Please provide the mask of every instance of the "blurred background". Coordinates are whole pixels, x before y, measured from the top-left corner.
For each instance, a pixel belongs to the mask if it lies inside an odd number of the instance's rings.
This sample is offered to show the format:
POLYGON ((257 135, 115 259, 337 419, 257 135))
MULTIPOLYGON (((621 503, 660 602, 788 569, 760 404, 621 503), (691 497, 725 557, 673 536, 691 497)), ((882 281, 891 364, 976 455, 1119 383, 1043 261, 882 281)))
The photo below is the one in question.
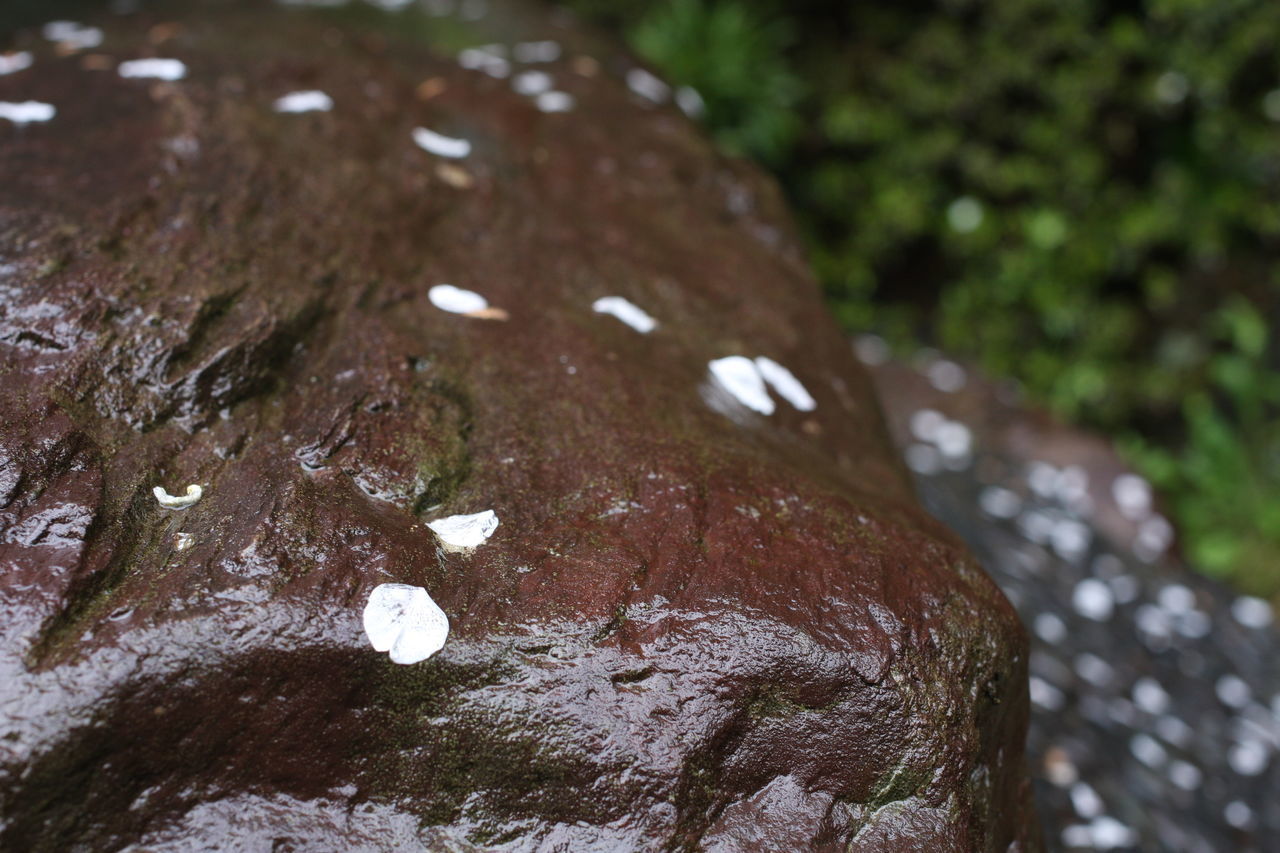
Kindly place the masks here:
POLYGON ((1245 592, 1275 601, 1280 590, 1280 377, 1272 334, 1280 302, 1280 5, 1269 0, 911 0, 891 3, 747 0, 571 0, 571 9, 619 33, 666 77, 699 93, 704 120, 725 149, 755 160, 777 175, 789 197, 832 307, 850 332, 876 332, 901 356, 928 345, 981 368, 989 377, 1017 382, 1030 402, 1112 439, 1127 461, 1154 483, 1178 532, 1181 551, 1194 567, 1245 592))

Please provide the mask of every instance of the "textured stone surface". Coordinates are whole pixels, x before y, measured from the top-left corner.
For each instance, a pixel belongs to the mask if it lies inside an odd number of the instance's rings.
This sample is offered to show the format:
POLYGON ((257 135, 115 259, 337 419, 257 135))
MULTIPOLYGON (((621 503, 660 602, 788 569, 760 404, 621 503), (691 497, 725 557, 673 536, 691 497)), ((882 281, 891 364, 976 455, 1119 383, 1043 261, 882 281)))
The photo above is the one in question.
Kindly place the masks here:
POLYGON ((9 42, 35 58, 30 68, 0 77, 0 101, 51 103, 57 115, 20 126, 0 118, 0 631, 0 849, 140 848, 562 850, 675 849, 1038 850, 1022 748, 1027 715, 1026 640, 1012 609, 955 538, 918 508, 886 438, 868 381, 822 307, 770 187, 752 170, 721 159, 679 110, 627 90, 628 59, 535 7, 462 5, 463 16, 215 5, 101 19, 103 42, 77 51, 23 28, 9 42), (452 629, 444 649, 423 663, 399 667, 368 644, 360 612, 381 583, 421 585, 446 612, 452 629), (734 355, 769 358, 791 371, 817 405, 804 412, 775 393, 766 417, 713 383, 709 362, 734 355), (554 40, 521 50, 570 100, 517 93, 502 64, 463 47, 554 40), (426 524, 491 509, 501 522, 478 547, 446 551, 426 524), (440 310, 427 293, 444 282, 483 296, 483 318, 440 310), (659 323, 648 335, 591 307, 602 296, 624 296, 659 323), (181 79, 122 77, 118 63, 150 57, 181 60, 181 79), (470 143, 465 157, 432 155, 414 139, 416 127, 470 143), (323 91, 331 111, 278 112, 281 97, 323 91), (189 483, 204 489, 189 509, 162 508, 152 488, 182 495, 189 483))

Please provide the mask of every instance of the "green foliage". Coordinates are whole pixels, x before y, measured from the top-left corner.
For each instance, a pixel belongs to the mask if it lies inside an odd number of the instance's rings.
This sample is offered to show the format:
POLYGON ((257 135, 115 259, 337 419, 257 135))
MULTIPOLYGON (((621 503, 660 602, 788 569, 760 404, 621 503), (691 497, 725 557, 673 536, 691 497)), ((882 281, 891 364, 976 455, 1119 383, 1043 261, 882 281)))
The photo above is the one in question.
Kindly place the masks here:
POLYGON ((1225 348, 1209 360, 1209 386, 1192 394, 1182 404, 1187 439, 1177 448, 1160 447, 1133 435, 1126 441, 1130 452, 1172 500, 1194 563, 1210 573, 1228 576, 1251 593, 1269 595, 1280 589, 1280 559, 1276 559, 1280 528, 1280 422, 1273 415, 1280 402, 1280 374, 1266 368, 1267 325, 1255 307, 1238 298, 1227 302, 1215 315, 1211 327, 1225 348))
POLYGON ((676 81, 696 86, 709 103, 708 122, 727 146, 770 164, 788 189, 837 314, 849 329, 876 329, 905 349, 928 343, 977 360, 993 375, 1018 379, 1033 396, 1067 418, 1123 437, 1135 460, 1169 495, 1191 556, 1201 566, 1264 594, 1280 592, 1280 442, 1275 368, 1280 357, 1267 323, 1280 312, 1280 51, 1280 5, 1268 0, 918 0, 906 3, 748 3, 743 0, 665 0, 630 18, 633 43, 676 81))
POLYGON ((801 126, 796 108, 802 87, 783 55, 794 39, 785 21, 767 18, 743 3, 706 3, 699 0, 672 0, 657 7, 636 26, 631 37, 637 50, 674 79, 695 89, 705 101, 706 119, 722 147, 735 154, 753 157, 767 164, 778 165, 791 148, 801 126))

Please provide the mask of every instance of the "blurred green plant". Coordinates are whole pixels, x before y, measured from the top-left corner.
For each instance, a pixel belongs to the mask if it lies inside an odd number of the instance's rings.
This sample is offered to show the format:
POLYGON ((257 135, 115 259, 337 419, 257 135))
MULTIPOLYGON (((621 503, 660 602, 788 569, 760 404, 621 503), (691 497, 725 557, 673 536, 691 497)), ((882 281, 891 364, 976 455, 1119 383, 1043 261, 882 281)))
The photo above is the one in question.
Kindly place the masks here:
POLYGON ((1273 414, 1280 403, 1280 374, 1264 364, 1268 339, 1267 323, 1252 305, 1236 297, 1217 311, 1212 328, 1224 348, 1209 360, 1209 386, 1192 393, 1181 406, 1186 438, 1178 447, 1161 447, 1132 435, 1125 442, 1128 452, 1172 500, 1175 517, 1180 521, 1192 563, 1210 573, 1229 577, 1248 593, 1273 596, 1280 585, 1280 567, 1276 543, 1280 541, 1280 425, 1273 414))
POLYGON ((927 343, 975 360, 994 376, 1016 378, 1038 400, 1069 420, 1110 432, 1169 497, 1191 559, 1204 569, 1264 595, 1280 593, 1280 444, 1276 371, 1279 355, 1267 320, 1280 314, 1280 4, 1267 0, 912 0, 905 3, 711 0, 668 0, 613 8, 636 48, 677 82, 695 87, 708 103, 707 122, 724 145, 769 165, 787 188, 834 309, 848 329, 877 330, 903 350, 927 343))
POLYGON ((802 126, 797 108, 803 86, 784 55, 795 39, 789 24, 779 17, 764 18, 744 3, 706 3, 701 0, 669 0, 642 18, 631 33, 635 48, 672 78, 698 91, 705 105, 705 118, 722 147, 733 154, 751 157, 776 168, 791 151, 802 126))

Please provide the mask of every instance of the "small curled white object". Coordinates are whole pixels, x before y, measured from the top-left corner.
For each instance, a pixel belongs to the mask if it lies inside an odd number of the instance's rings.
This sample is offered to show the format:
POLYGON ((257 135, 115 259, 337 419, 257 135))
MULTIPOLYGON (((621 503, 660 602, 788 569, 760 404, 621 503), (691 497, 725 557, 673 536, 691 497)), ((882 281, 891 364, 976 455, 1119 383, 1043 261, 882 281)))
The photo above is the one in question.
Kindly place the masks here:
POLYGON ((626 83, 632 92, 652 102, 659 103, 666 101, 671 96, 671 89, 669 85, 645 69, 639 68, 631 68, 626 75, 626 83))
POLYGON ((417 127, 412 132, 413 140, 419 147, 428 152, 442 157, 454 159, 464 158, 471 153, 471 143, 465 139, 447 137, 422 127, 417 127))
POLYGON ((775 405, 767 390, 764 379, 755 363, 750 359, 743 356, 729 356, 709 362, 709 369, 715 381, 745 407, 765 415, 771 415, 775 409, 775 405))
POLYGON ((775 361, 766 357, 756 357, 755 362, 766 382, 780 395, 799 411, 813 411, 816 407, 816 402, 797 378, 787 368, 775 361))
POLYGON ((743 356, 730 356, 710 362, 709 369, 717 383, 732 394, 740 403, 748 408, 765 415, 772 415, 776 407, 768 392, 769 387, 799 411, 809 412, 816 408, 816 402, 801 383, 786 367, 767 357, 758 357, 753 360, 743 356))
POLYGON ((701 119, 705 114, 705 102, 696 89, 688 86, 681 86, 676 90, 675 97, 676 103, 685 114, 693 119, 701 119))
POLYGON ((22 125, 31 122, 45 122, 53 118, 56 113, 55 107, 49 104, 35 101, 16 102, 6 102, 0 101, 0 119, 6 119, 16 124, 22 125))
POLYGON ((512 88, 518 94, 529 96, 534 96, 550 91, 553 85, 553 80, 551 76, 543 71, 532 70, 519 73, 512 80, 512 88))
POLYGON ((317 90, 293 92, 277 99, 274 103, 274 111, 281 113, 302 113, 314 111, 330 111, 333 106, 333 100, 327 93, 317 90))
POLYGON ((567 93, 553 90, 538 95, 535 99, 536 106, 542 113, 562 113, 571 111, 575 104, 574 98, 567 93))
POLYGON ((119 75, 123 78, 137 79, 150 78, 173 81, 185 78, 187 70, 185 64, 179 60, 166 58, 151 58, 145 59, 132 60, 121 63, 118 68, 119 75))
POLYGON ((443 648, 449 632, 449 624, 447 616, 422 587, 396 583, 378 585, 371 593, 363 613, 363 627, 372 646, 376 651, 387 652, 394 663, 408 665, 425 660, 443 648))
POLYGON ((53 21, 45 24, 42 29, 42 34, 47 40, 59 43, 76 50, 98 47, 103 42, 103 31, 95 27, 86 27, 72 21, 53 21))
POLYGON ((506 48, 502 45, 486 45, 478 47, 465 49, 457 57, 460 66, 467 69, 480 71, 492 77, 501 79, 507 77, 511 70, 511 64, 506 58, 506 48))
POLYGON ((33 63, 33 55, 27 51, 20 52, 0 54, 0 76, 15 73, 29 68, 33 63))
POLYGON ((455 515, 431 522, 427 525, 436 535, 448 550, 461 550, 474 548, 482 544, 493 534, 500 522, 493 510, 487 510, 482 512, 468 515, 455 515))
POLYGON ((171 509, 184 509, 193 505, 200 500, 203 494, 203 487, 197 484, 191 484, 187 486, 185 495, 177 496, 169 494, 162 486, 153 487, 153 493, 158 503, 163 507, 171 509))
POLYGON ((482 296, 472 291, 459 288, 449 284, 440 284, 432 287, 428 293, 428 297, 434 306, 444 311, 459 314, 469 314, 487 309, 489 305, 488 301, 482 296))
POLYGON ((612 315, 641 334, 647 334, 657 327, 657 321, 643 310, 623 297, 615 296, 606 296, 594 301, 592 307, 595 312, 612 315))

